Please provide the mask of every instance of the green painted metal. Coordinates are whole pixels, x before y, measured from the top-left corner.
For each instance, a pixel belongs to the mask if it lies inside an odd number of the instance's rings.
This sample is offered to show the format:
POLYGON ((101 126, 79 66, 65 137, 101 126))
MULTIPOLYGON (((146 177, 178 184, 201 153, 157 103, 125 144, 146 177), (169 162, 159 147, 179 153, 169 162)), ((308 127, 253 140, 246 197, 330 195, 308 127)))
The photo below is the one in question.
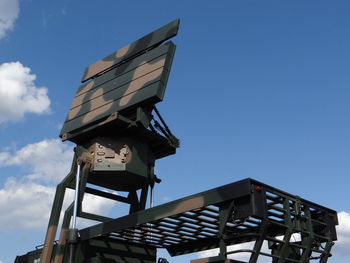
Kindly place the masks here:
POLYGON ((46 234, 43 250, 41 254, 40 261, 42 263, 49 263, 52 256, 53 244, 56 236, 59 220, 64 198, 66 188, 69 186, 74 179, 77 169, 76 163, 77 161, 77 154, 75 154, 73 159, 70 173, 65 177, 61 183, 57 185, 56 191, 49 221, 48 228, 46 234))
MULTIPOLYGON (((141 198, 139 201, 135 190, 129 192, 129 197, 124 199, 115 195, 90 188, 87 190, 86 186, 89 181, 90 184, 89 178, 91 174, 92 162, 91 153, 81 146, 77 146, 75 149, 75 153, 70 172, 57 187, 45 241, 43 249, 40 250, 41 256, 40 262, 48 262, 52 261, 56 263, 68 262, 68 252, 78 262, 83 262, 84 260, 83 256, 78 256, 81 246, 87 247, 87 245, 69 243, 69 240, 74 240, 73 236, 69 238, 68 236, 72 233, 72 229, 69 229, 69 223, 72 217, 73 203, 68 207, 65 213, 61 229, 59 243, 54 245, 57 229, 62 207, 64 196, 67 188, 74 188, 75 175, 76 175, 78 164, 81 166, 81 175, 79 183, 78 214, 79 217, 103 222, 111 220, 111 218, 93 214, 82 211, 82 204, 85 192, 87 192, 106 198, 117 200, 120 202, 124 202, 130 205, 130 212, 134 212, 144 208, 146 202, 148 186, 142 189, 141 198)), ((136 246, 132 244, 129 246, 133 247, 136 246)), ((147 263, 147 256, 145 256, 147 263)), ((130 255, 127 256, 132 258, 130 255)))
POLYGON ((268 222, 266 221, 262 221, 259 227, 259 229, 257 237, 255 241, 255 243, 249 259, 249 262, 257 262, 257 261, 262 250, 262 246, 264 241, 267 234, 268 228, 268 222))
POLYGON ((80 86, 74 99, 59 136, 64 140, 68 139, 72 141, 76 132, 98 124, 103 125, 110 115, 116 112, 124 112, 140 106, 148 108, 163 99, 168 78, 175 50, 175 46, 172 42, 168 42, 158 47, 151 45, 151 49, 146 52, 134 56, 128 60, 121 60, 117 67, 105 72, 101 75, 80 86))
POLYGON ((130 44, 115 52, 87 67, 83 76, 82 81, 83 82, 111 68, 117 66, 124 61, 129 59, 158 45, 172 37, 177 34, 180 21, 181 20, 177 19, 168 24, 145 36, 130 44))
POLYGON ((249 263, 254 263, 262 256, 272 257, 273 262, 309 262, 311 256, 310 252, 317 253, 323 258, 331 256, 327 251, 322 249, 319 244, 327 246, 336 240, 335 229, 337 222, 337 215, 335 211, 321 206, 250 179, 246 179, 232 184, 217 188, 156 207, 142 211, 88 228, 80 231, 81 240, 86 240, 102 234, 126 241, 135 241, 146 244, 152 244, 156 247, 166 248, 172 256, 218 247, 221 248, 219 259, 225 252, 225 246, 240 243, 255 242, 252 250, 227 252, 225 256, 237 253, 251 253, 249 263), (260 201, 265 202, 266 213, 257 214, 251 207, 257 207, 262 205, 260 201), (301 242, 293 241, 292 234, 301 233, 301 242), (269 242, 269 252, 262 251, 262 242, 269 242), (243 208, 251 214, 244 213, 245 219, 240 215, 235 215, 235 211, 239 213, 243 208), (250 198, 259 192, 259 199, 250 198), (241 202, 242 198, 249 201, 245 203, 241 202), (152 231, 146 228, 152 224, 152 231))
POLYGON ((73 212, 74 202, 66 209, 62 223, 59 240, 58 243, 55 248, 55 252, 51 260, 55 263, 61 263, 66 252, 68 248, 68 246, 66 246, 67 241, 66 240, 66 234, 69 229, 69 226, 70 222, 73 212))
POLYGON ((238 254, 246 252, 249 256, 248 263, 256 263, 262 257, 269 257, 273 263, 310 263, 311 259, 324 263, 331 257, 331 249, 337 237, 335 227, 339 223, 335 211, 249 178, 147 209, 146 205, 149 189, 161 181, 154 173, 156 160, 175 153, 179 143, 154 105, 163 99, 166 85, 175 51, 175 46, 171 41, 161 44, 177 34, 179 20, 174 21, 87 67, 82 79, 84 83, 79 87, 60 134, 61 139, 77 143, 70 172, 57 187, 43 249, 38 249, 16 258, 16 263, 40 263, 54 263, 77 263, 90 262, 113 263, 155 263, 157 248, 166 248, 171 257, 215 248, 219 249, 218 256, 193 260, 192 263, 247 263, 234 258, 238 254), (58 242, 55 242, 64 196, 67 188, 73 189, 78 167, 82 167, 79 184, 77 217, 101 222, 84 229, 71 229, 69 225, 73 214, 73 203, 65 211, 58 242), (81 208, 85 193, 123 203, 129 206, 129 214, 119 218, 109 218, 103 215, 88 213, 81 208), (252 248, 228 251, 227 246, 252 242, 252 248), (124 192, 125 196, 116 195, 115 191, 124 192), (294 238, 299 234, 300 240, 294 238), (269 247, 264 249, 265 242, 269 247))
MULTIPOLYGON (((312 254, 317 254, 317 262, 326 262, 331 255, 330 250, 336 239, 335 225, 337 224, 337 213, 330 209, 300 198, 252 179, 246 179, 240 181, 187 197, 152 208, 135 212, 127 216, 115 219, 100 218, 102 223, 79 231, 80 237, 75 249, 79 251, 89 243, 102 235, 112 241, 122 244, 134 245, 149 247, 154 250, 158 248, 166 248, 172 256, 220 247, 220 254, 216 257, 210 258, 200 262, 241 262, 234 259, 230 261, 226 257, 240 253, 251 253, 249 263, 255 263, 262 256, 271 257, 273 263, 281 262, 290 263, 294 262, 309 263, 312 254), (234 244, 252 242, 256 242, 252 250, 226 251, 226 246, 234 244), (262 242, 269 242, 269 251, 262 251, 262 242), (291 236, 296 233, 300 234, 302 241, 295 241, 291 236)), ((64 241, 52 247, 55 263, 65 262, 69 249, 64 241)), ((67 229, 67 224, 71 211, 67 209, 62 229, 67 229)), ((77 263, 82 261, 84 257, 75 255, 77 263)), ((111 250, 107 253, 121 253, 111 250)), ((97 217, 88 215, 91 220, 97 217)), ((62 189, 58 189, 58 193, 62 193, 62 189)), ((66 187, 69 180, 65 179, 66 187)), ((81 210, 78 216, 82 216, 81 210)))

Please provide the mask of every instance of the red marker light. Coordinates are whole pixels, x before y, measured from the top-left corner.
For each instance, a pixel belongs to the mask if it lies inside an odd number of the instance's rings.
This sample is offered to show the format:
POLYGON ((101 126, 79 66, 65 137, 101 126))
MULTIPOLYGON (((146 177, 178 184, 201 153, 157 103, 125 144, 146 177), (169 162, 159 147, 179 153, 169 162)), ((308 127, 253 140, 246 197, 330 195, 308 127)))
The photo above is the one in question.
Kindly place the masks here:
POLYGON ((255 186, 255 190, 257 191, 261 191, 262 189, 262 187, 260 186, 255 186))

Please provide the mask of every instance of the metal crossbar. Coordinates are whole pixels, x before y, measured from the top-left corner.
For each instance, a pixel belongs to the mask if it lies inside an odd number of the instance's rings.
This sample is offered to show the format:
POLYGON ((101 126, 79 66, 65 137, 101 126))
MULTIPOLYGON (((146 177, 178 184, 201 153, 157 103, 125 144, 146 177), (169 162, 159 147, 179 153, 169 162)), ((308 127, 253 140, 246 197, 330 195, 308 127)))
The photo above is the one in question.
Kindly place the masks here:
POLYGON ((225 258, 229 255, 235 255, 242 252, 250 254, 249 263, 258 262, 259 256, 271 257, 273 263, 306 262, 313 260, 325 261, 330 255, 330 249, 336 239, 335 226, 337 222, 337 215, 335 211, 313 203, 251 179, 246 179, 241 181, 217 188, 162 205, 109 221, 80 231, 81 239, 85 240, 102 235, 118 240, 152 246, 156 248, 165 248, 173 256, 220 247, 220 255, 225 258), (254 242, 253 249, 226 252, 226 246, 245 243, 254 242))

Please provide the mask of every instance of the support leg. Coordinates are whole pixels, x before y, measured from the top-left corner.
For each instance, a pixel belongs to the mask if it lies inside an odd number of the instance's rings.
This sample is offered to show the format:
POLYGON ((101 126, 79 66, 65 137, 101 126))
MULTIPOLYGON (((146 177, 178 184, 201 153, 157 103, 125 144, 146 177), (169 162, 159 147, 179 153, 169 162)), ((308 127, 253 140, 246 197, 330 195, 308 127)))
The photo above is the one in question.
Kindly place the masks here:
POLYGON ((66 234, 69 228, 70 223, 73 212, 74 203, 73 203, 66 209, 62 224, 59 242, 57 247, 56 254, 53 261, 55 263, 62 263, 65 249, 66 245, 66 234))
POLYGON ((56 236, 57 228, 63 203, 66 188, 70 182, 74 179, 77 169, 77 163, 76 165, 77 158, 75 154, 74 156, 70 173, 63 179, 61 183, 57 185, 54 201, 52 208, 49 222, 46 234, 44 245, 40 259, 40 263, 50 263, 51 259, 54 241, 56 236))

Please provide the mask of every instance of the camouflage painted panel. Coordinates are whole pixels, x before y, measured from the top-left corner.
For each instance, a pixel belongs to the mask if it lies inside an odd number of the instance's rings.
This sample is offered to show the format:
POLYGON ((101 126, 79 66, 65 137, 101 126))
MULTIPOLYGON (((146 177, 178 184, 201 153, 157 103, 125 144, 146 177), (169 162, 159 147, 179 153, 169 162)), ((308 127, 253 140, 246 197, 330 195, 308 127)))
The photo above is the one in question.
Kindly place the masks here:
POLYGON ((87 67, 81 81, 84 82, 94 77, 100 73, 109 69, 114 66, 139 54, 150 48, 160 44, 165 41, 177 34, 179 25, 179 19, 177 19, 149 34, 130 44, 111 54, 103 59, 98 61, 91 65, 87 67))
POLYGON ((162 100, 171 65, 172 60, 175 50, 175 45, 169 42, 126 63, 117 68, 110 71, 105 74, 100 76, 79 88, 60 134, 61 137, 65 133, 88 126, 89 124, 94 123, 107 117, 111 114, 138 105, 150 103, 156 103, 162 100))
MULTIPOLYGON (((143 68, 145 69, 150 66, 158 63, 171 53, 173 53, 173 48, 174 50, 175 46, 171 41, 148 52, 141 56, 122 64, 116 68, 115 68, 84 84, 79 87, 76 95, 72 105, 70 109, 74 108, 80 101, 82 96, 87 96, 86 92, 87 93, 93 92, 102 85, 110 85, 115 86, 116 82, 124 83, 129 82, 133 79, 140 77, 140 74, 143 74, 143 68), (139 76, 129 76, 135 73, 135 69, 139 67, 136 73, 139 76)), ((153 67, 157 68, 157 64, 153 67)), ((164 65, 167 67, 170 65, 164 65)), ((106 89, 106 87, 103 88, 106 89)))
POLYGON ((189 196, 141 211, 137 212, 137 213, 115 219, 83 229, 79 231, 81 240, 84 240, 98 236, 113 232, 117 232, 121 230, 148 223, 165 218, 171 218, 176 215, 190 211, 194 211, 203 207, 225 202, 229 202, 236 198, 247 196, 251 195, 251 179, 245 179, 240 181, 219 187, 213 189, 189 196))

